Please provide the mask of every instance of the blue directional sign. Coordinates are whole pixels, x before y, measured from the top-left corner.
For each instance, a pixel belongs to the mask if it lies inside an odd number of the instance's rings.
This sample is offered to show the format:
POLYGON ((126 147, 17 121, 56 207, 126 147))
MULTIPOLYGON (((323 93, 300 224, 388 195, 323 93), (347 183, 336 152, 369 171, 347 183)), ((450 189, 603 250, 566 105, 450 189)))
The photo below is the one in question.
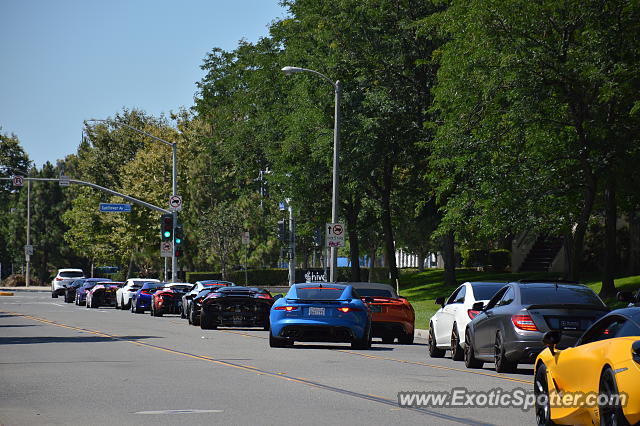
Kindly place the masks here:
POLYGON ((100 203, 100 211, 103 212, 131 212, 132 208, 131 204, 127 204, 105 203, 100 203))

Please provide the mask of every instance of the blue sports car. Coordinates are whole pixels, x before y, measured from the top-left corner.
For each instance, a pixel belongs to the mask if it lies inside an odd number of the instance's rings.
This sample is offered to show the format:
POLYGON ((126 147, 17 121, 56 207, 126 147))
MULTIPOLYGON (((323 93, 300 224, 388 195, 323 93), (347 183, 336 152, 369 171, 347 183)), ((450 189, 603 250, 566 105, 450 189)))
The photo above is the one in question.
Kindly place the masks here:
POLYGON ((371 345, 371 315, 367 306, 361 299, 357 292, 352 286, 327 283, 293 284, 285 296, 277 300, 273 305, 270 311, 270 347, 292 346, 295 341, 338 342, 350 342, 353 348, 362 349, 368 349, 371 345))
POLYGON ((150 310, 151 306, 152 295, 160 288, 164 286, 167 283, 159 282, 146 282, 131 298, 131 313, 143 313, 147 310, 150 310))

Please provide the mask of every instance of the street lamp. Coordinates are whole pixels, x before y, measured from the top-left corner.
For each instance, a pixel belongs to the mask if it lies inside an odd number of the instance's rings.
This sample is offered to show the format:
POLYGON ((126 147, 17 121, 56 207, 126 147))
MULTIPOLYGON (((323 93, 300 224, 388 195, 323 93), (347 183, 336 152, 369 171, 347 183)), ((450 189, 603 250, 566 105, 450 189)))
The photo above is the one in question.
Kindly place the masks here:
MULTIPOLYGON (((170 146, 172 147, 172 195, 177 196, 177 143, 167 141, 142 130, 133 127, 125 123, 115 121, 106 119, 89 119, 84 122, 103 122, 112 124, 118 126, 122 126, 141 134, 142 134, 154 140, 170 146)), ((172 259, 172 281, 177 281, 177 259, 175 253, 175 242, 173 242, 172 259)), ((173 210, 173 234, 175 237, 175 229, 177 225, 177 211, 173 210)))
MULTIPOLYGON (((339 161, 340 139, 340 108, 341 84, 339 80, 333 82, 330 78, 319 72, 314 70, 298 67, 286 66, 281 69, 286 75, 290 75, 294 73, 305 72, 309 72, 319 76, 333 86, 335 91, 334 134, 333 169, 333 184, 332 207, 332 223, 338 223, 338 217, 339 175, 339 161)), ((330 269, 330 282, 336 282, 337 254, 337 247, 331 247, 330 256, 331 260, 330 269)))

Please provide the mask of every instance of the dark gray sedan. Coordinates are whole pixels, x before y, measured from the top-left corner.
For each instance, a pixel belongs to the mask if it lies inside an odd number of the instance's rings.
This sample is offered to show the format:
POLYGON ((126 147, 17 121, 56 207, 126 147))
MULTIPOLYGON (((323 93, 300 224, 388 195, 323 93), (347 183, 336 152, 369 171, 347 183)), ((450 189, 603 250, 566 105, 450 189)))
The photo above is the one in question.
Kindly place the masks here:
POLYGON ((486 306, 474 306, 474 309, 483 309, 466 327, 464 355, 466 367, 479 368, 486 362, 494 362, 496 371, 501 372, 514 371, 519 363, 533 363, 538 354, 544 349, 542 337, 545 332, 552 330, 561 330, 563 338, 558 347, 571 347, 586 329, 599 318, 608 312, 608 308, 591 289, 583 285, 564 282, 531 282, 521 281, 510 283, 497 292, 486 306))

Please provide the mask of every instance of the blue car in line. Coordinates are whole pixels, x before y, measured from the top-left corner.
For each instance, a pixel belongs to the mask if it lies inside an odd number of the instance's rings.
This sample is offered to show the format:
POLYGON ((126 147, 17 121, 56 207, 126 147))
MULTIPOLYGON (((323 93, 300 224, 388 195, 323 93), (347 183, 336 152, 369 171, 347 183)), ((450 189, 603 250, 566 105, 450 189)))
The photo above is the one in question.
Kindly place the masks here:
POLYGON ((131 313, 144 313, 145 311, 150 310, 151 304, 152 296, 159 288, 163 287, 167 283, 161 282, 148 282, 143 284, 141 288, 131 297, 131 313))
POLYGON ((292 285, 285 296, 277 299, 270 311, 270 347, 277 347, 291 346, 295 341, 316 342, 347 342, 357 349, 369 349, 371 345, 371 315, 367 305, 363 302, 360 296, 352 286, 329 283, 306 283, 292 285))
MULTIPOLYGON (((111 282, 112 280, 108 278, 90 278, 86 279, 83 279, 83 284, 75 288, 75 305, 81 306, 86 304, 86 299, 88 291, 92 289, 97 283, 102 282, 111 282)), ((75 280, 74 282, 70 284, 75 284, 75 280)))

